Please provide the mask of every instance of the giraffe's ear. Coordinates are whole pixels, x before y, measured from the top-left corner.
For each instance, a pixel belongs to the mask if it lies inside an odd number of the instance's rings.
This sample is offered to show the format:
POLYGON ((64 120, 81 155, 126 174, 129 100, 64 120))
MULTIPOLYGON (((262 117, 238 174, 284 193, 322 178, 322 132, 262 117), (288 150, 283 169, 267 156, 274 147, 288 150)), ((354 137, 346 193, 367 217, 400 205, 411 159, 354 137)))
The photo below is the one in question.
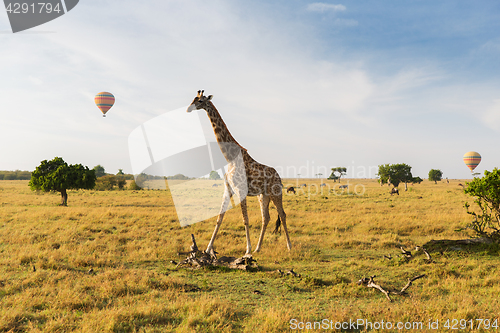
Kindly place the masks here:
POLYGON ((208 102, 209 101, 213 98, 213 95, 209 95, 207 98, 208 102))

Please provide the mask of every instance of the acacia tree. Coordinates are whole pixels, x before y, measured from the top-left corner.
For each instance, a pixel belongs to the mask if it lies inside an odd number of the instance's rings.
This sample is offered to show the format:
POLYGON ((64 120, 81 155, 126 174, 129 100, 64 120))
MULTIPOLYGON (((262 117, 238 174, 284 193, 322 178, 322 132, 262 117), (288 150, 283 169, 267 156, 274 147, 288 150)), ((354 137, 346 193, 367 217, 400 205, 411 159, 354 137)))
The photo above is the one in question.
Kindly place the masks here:
POLYGON ((475 197, 474 201, 482 212, 479 213, 469 210, 470 206, 467 201, 464 205, 468 214, 472 215, 474 219, 469 226, 477 235, 493 239, 497 242, 500 242, 500 170, 496 168, 491 172, 485 170, 483 178, 476 178, 472 181, 467 183, 467 187, 463 191, 471 196, 475 197))
POLYGON ((391 184, 395 187, 398 187, 401 182, 405 182, 405 190, 407 190, 407 183, 413 181, 414 179, 411 173, 411 166, 403 163, 401 164, 391 164, 379 165, 379 170, 377 174, 379 178, 378 182, 379 181, 382 185, 386 183, 391 184))
POLYGON ((32 190, 41 190, 46 192, 53 191, 61 192, 61 205, 67 206, 67 190, 72 189, 90 189, 94 188, 96 179, 95 171, 91 170, 87 167, 80 164, 68 165, 61 157, 56 157, 50 161, 45 160, 33 171, 29 185, 32 190))
POLYGON ((379 167, 377 175, 379 177, 378 182, 379 182, 381 186, 387 183, 388 184, 389 183, 390 175, 390 166, 389 164, 385 164, 383 165, 379 165, 379 167))
POLYGON ((220 180, 221 178, 218 172, 216 171, 211 171, 209 177, 210 180, 220 180))
POLYGON ((93 169, 95 172, 97 178, 102 177, 106 175, 105 170, 105 168, 99 164, 100 165, 95 166, 93 169))
POLYGON ((346 167, 336 167, 331 169, 332 173, 331 174, 328 178, 329 179, 337 180, 338 179, 340 184, 340 181, 341 177, 346 175, 347 169, 346 167))
POLYGON ((437 184, 437 181, 441 181, 442 180, 442 176, 443 174, 441 170, 437 169, 431 169, 429 172, 428 177, 429 181, 435 181, 435 184, 437 184))

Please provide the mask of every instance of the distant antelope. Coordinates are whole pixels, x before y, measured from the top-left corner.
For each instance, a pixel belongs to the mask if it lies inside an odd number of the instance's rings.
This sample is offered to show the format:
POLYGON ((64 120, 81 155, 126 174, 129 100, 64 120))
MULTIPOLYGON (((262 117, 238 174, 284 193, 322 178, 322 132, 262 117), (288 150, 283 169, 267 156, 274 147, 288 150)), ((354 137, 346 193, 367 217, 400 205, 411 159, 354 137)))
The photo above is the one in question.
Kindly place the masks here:
POLYGON ((287 193, 294 192, 292 193, 296 194, 295 188, 293 187, 288 187, 287 189, 287 193))
POLYGON ((339 188, 340 189, 348 188, 348 185, 340 185, 339 188))
POLYGON ((322 183, 321 185, 320 183, 320 187, 325 187, 326 185, 326 183, 322 183))
POLYGON ((391 196, 394 194, 398 194, 399 196, 399 192, 398 188, 392 188, 391 192, 391 196))
POLYGON ((301 184, 300 187, 307 187, 307 184, 303 183, 305 184, 301 184))

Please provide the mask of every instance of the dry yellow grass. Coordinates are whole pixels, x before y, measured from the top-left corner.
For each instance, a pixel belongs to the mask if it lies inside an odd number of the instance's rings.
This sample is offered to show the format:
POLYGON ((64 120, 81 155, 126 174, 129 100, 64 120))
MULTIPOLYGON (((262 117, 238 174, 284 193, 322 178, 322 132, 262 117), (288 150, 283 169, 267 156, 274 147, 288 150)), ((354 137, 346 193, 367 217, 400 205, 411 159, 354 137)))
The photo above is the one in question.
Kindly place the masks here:
MULTIPOLYGON (((425 181, 391 197, 388 186, 380 187, 375 180, 342 180, 350 187, 342 192, 336 183, 328 181, 326 187, 318 186, 325 181, 301 179, 309 186, 283 197, 293 248, 288 253, 283 235, 267 234, 262 251, 255 256, 262 269, 256 272, 176 269, 169 260, 178 260, 177 252, 189 250, 191 233, 195 234, 200 247, 206 246, 214 227, 215 218, 181 229, 169 191, 69 191, 68 207, 60 207, 58 194, 30 192, 26 181, 0 181, 0 331, 25 332, 170 332, 274 332, 289 331, 294 323, 329 322, 333 324, 364 319, 373 322, 422 322, 426 332, 429 321, 439 320, 442 329, 446 319, 466 320, 478 324, 477 319, 498 319, 499 302, 496 297, 500 292, 499 247, 495 245, 470 248, 445 248, 432 253, 434 262, 428 264, 421 253, 408 262, 398 256, 400 245, 410 250, 433 239, 461 239, 469 236, 456 230, 465 227, 469 218, 462 206, 467 199, 457 181, 434 183, 425 181), (409 277, 427 274, 408 289, 408 296, 394 296, 392 304, 378 291, 356 285, 360 278, 376 274, 378 283, 386 287, 401 288, 409 277), (301 275, 301 279, 277 273, 278 268, 284 271, 292 268, 301 275), (383 255, 393 256, 393 260, 384 260, 383 255)), ((245 250, 245 238, 240 209, 228 210, 215 245, 220 254, 241 256, 245 250)), ((255 246, 260 228, 260 211, 256 198, 248 198, 252 241, 255 246)), ((284 180, 285 184, 295 185, 297 180, 284 180)), ((271 209, 272 223, 276 218, 276 211, 271 209)))

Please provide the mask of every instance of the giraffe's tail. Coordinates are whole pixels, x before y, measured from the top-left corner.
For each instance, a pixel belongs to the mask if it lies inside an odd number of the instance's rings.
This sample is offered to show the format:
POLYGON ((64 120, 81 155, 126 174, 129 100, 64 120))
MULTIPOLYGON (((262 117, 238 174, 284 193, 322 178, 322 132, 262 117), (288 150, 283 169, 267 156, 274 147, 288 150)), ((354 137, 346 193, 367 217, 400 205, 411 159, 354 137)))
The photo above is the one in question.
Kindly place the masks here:
POLYGON ((279 233, 277 232, 281 233, 281 220, 279 216, 278 217, 278 218, 276 222, 275 228, 273 232, 274 233, 279 233))

